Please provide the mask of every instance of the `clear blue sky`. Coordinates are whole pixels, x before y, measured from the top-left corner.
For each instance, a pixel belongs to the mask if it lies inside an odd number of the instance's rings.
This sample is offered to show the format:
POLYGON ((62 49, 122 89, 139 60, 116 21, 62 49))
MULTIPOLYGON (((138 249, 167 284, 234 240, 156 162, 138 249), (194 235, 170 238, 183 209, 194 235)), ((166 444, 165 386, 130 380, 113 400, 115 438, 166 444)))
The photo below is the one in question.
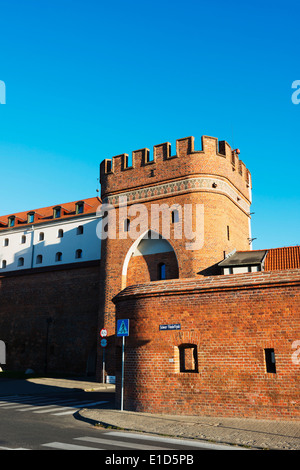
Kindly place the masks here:
POLYGON ((292 82, 300 78, 299 41, 299 1, 210 1, 121 0, 113 1, 89 0, 0 0, 0 79, 6 83, 6 105, 0 105, 0 156, 1 168, 0 191, 0 215, 96 196, 100 160, 119 154, 169 141, 174 149, 176 139, 194 135, 196 148, 201 148, 201 135, 210 135, 229 142, 231 146, 241 148, 241 158, 250 170, 253 177, 252 236, 257 238, 252 247, 256 249, 299 244, 300 105, 291 103, 292 82))

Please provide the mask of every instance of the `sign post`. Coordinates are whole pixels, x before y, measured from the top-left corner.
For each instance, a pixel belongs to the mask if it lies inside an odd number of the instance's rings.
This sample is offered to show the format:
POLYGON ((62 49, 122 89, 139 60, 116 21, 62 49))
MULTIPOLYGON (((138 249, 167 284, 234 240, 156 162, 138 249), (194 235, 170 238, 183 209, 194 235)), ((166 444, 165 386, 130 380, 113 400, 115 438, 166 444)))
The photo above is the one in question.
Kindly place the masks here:
POLYGON ((129 319, 117 320, 117 335, 118 337, 122 337, 122 368, 121 389, 121 411, 123 411, 124 393, 124 370, 125 350, 125 337, 130 335, 129 334, 129 319))
POLYGON ((102 338, 100 343, 103 349, 103 358, 102 371, 103 385, 105 382, 105 349, 107 345, 107 341, 105 337, 107 336, 107 330, 103 328, 102 330, 101 328, 100 334, 101 338, 102 338))

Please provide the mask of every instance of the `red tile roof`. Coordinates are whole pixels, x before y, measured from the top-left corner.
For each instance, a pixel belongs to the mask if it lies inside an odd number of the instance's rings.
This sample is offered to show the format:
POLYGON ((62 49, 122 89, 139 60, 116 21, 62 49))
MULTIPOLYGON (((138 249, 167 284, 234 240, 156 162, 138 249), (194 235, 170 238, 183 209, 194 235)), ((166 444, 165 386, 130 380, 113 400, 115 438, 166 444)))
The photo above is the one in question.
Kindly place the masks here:
POLYGON ((60 220, 76 216, 76 202, 84 202, 84 209, 83 214, 77 214, 80 215, 87 214, 96 212, 97 208, 101 205, 101 201, 99 197, 93 197, 91 198, 83 199, 72 202, 60 204, 55 205, 28 211, 20 212, 3 216, 0 216, 0 231, 8 228, 8 222, 10 217, 15 216, 15 225, 12 229, 17 227, 24 226, 30 226, 40 222, 53 220, 53 209, 61 206, 61 216, 56 220, 60 220), (28 223, 28 214, 32 212, 36 213, 35 214, 34 223, 28 223))
POLYGON ((269 249, 265 259, 264 269, 265 271, 280 270, 300 268, 300 246, 291 246, 287 247, 269 249))

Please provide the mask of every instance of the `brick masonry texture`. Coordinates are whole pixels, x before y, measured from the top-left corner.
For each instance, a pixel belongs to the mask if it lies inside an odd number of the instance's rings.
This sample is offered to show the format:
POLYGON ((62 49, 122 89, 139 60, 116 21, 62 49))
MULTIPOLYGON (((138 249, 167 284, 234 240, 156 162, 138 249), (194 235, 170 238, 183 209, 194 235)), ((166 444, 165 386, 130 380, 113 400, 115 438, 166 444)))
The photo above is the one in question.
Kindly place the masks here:
MULTIPOLYGON (((125 154, 113 157, 111 161, 105 160, 100 165, 101 195, 103 202, 107 201, 115 207, 119 221, 119 209, 118 196, 128 196, 128 208, 137 202, 146 206, 149 215, 153 204, 166 204, 170 207, 177 204, 182 208, 186 203, 194 207, 202 204, 204 213, 204 224, 201 228, 204 243, 200 250, 186 250, 187 238, 176 239, 172 228, 169 240, 177 260, 178 270, 170 264, 170 276, 181 279, 198 277, 223 259, 225 254, 235 250, 249 250, 249 222, 251 181, 249 172, 244 164, 226 142, 218 142, 217 138, 202 136, 202 150, 194 150, 194 137, 176 140, 176 154, 172 156, 169 143, 156 145, 153 150, 153 161, 148 161, 148 149, 142 149, 132 153, 133 167, 127 167, 127 158, 125 154), (228 238, 228 226, 230 235, 228 238)), ((123 269, 126 257, 134 242, 130 237, 120 239, 119 236, 123 229, 120 225, 116 239, 108 238, 102 241, 101 251, 100 298, 98 330, 105 326, 111 336, 107 349, 107 373, 114 373, 115 329, 115 307, 112 300, 122 289, 130 284, 145 282, 152 279, 157 267, 154 262, 159 262, 159 257, 152 257, 151 267, 145 257, 144 261, 131 258, 127 271, 123 269)), ((157 232, 161 233, 163 218, 162 214, 158 214, 157 219, 151 220, 158 228, 157 232)), ((194 231, 197 223, 195 212, 193 212, 192 225, 194 231)))
POLYGON ((9 370, 24 370, 30 368, 37 372, 56 372, 72 374, 84 374, 88 372, 95 373, 96 343, 99 297, 99 263, 86 263, 85 267, 66 266, 62 269, 42 269, 38 271, 15 273, 0 277, 0 324, 1 340, 6 343, 6 350, 7 362, 5 368, 9 370), (46 319, 52 319, 49 324, 46 319))
MULTIPOLYGON (((291 358, 295 351, 292 347, 294 341, 300 338, 299 302, 300 296, 300 270, 293 270, 208 277, 200 279, 187 279, 157 282, 127 287, 114 299, 117 309, 117 318, 130 318, 130 335, 126 340, 126 357, 124 409, 158 413, 170 413, 213 416, 239 416, 272 419, 300 419, 299 386, 299 365, 291 358), (181 345, 193 345, 196 349, 197 370, 193 372, 180 372, 179 352, 181 345), (267 373, 264 352, 267 348, 274 348, 276 363, 276 373, 267 373), (181 324, 181 330, 159 330, 159 324, 181 324)), ((120 388, 120 369, 117 373, 117 388, 120 388)))

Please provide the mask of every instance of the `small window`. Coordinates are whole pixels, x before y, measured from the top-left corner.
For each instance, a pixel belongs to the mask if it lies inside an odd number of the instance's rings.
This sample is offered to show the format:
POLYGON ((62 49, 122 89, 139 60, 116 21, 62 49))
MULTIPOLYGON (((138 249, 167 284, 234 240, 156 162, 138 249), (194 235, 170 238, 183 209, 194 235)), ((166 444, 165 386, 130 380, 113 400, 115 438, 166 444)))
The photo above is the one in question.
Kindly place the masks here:
POLYGON ((230 238, 230 229, 228 225, 227 227, 227 239, 229 242, 230 238))
POLYGON ((34 221, 34 214, 35 216, 34 212, 30 212, 29 214, 28 212, 27 221, 29 223, 33 223, 34 221))
POLYGON ((62 261, 62 254, 61 252, 57 252, 55 256, 55 261, 57 262, 62 261))
POLYGON ((166 265, 164 263, 160 263, 158 266, 158 280, 165 280, 166 278, 166 265))
POLYGON ((268 348, 264 350, 265 352, 265 356, 266 372, 269 373, 276 373, 276 372, 275 353, 273 348, 268 348))
POLYGON ((7 238, 5 238, 3 244, 4 247, 7 247, 9 244, 9 239, 7 238))
POLYGON ((82 257, 82 251, 81 249, 77 249, 75 253, 75 258, 77 259, 81 259, 82 257))
POLYGON ((3 269, 5 269, 7 265, 7 264, 6 260, 2 260, 2 265, 1 265, 3 269))
POLYGON ((43 259, 42 255, 37 255, 36 260, 36 264, 42 264, 43 259))
POLYGON ((130 230, 130 219, 126 219, 124 222, 124 232, 129 232, 130 230))
POLYGON ((8 224, 9 227, 14 227, 15 225, 15 216, 11 216, 13 217, 9 217, 8 224))
POLYGON ((21 244, 25 244, 26 242, 26 236, 24 235, 22 235, 21 240, 21 244))
POLYGON ((61 208, 59 207, 57 207, 53 209, 53 216, 54 218, 58 218, 61 217, 61 208))
POLYGON ((79 235, 83 234, 83 230, 84 230, 82 225, 81 225, 77 227, 77 235, 79 235))
POLYGON ((18 267, 23 266, 24 266, 24 258, 22 257, 21 256, 18 260, 18 267))
POLYGON ((79 202, 77 203, 76 204, 76 214, 82 214, 84 211, 84 204, 83 202, 79 202))
POLYGON ((39 241, 43 241, 44 239, 44 232, 40 232, 39 235, 39 241))
POLYGON ((171 213, 171 220, 172 224, 179 222, 179 214, 178 210, 173 210, 171 213))
POLYGON ((64 234, 62 229, 60 229, 59 228, 57 237, 59 238, 63 238, 63 234, 64 234))
POLYGON ((183 344, 179 346, 179 362, 180 372, 198 372, 198 364, 197 349, 197 345, 193 344, 183 344))

